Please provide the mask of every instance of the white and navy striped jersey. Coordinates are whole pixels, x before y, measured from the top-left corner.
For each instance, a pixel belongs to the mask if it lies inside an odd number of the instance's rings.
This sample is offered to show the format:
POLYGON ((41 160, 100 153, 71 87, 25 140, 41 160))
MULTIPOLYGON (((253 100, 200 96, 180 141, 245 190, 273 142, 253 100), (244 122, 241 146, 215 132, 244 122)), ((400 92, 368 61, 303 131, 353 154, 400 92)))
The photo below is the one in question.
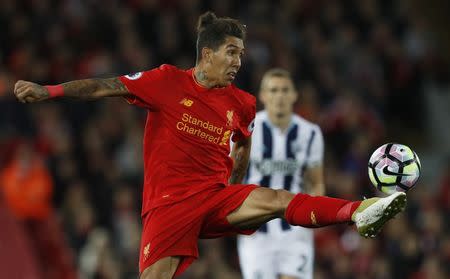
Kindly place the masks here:
MULTIPOLYGON (((302 192, 302 177, 305 169, 322 164, 324 151, 324 144, 322 134, 319 126, 310 122, 295 114, 292 117, 290 125, 286 131, 282 131, 271 123, 269 119, 266 111, 261 111, 256 114, 254 132, 253 130, 251 153, 249 166, 245 181, 246 184, 255 184, 276 189, 284 189, 294 193, 302 192)), ((292 228, 284 221, 276 219, 262 226, 259 231, 271 234, 279 234, 292 228)))

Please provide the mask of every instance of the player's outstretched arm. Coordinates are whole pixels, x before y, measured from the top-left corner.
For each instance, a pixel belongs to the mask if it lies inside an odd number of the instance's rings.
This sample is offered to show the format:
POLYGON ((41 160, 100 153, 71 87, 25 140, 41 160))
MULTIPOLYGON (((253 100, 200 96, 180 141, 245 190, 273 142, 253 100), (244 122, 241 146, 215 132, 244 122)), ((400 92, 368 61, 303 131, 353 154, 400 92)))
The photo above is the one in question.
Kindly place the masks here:
POLYGON ((18 100, 23 103, 30 103, 42 101, 50 98, 62 96, 88 100, 98 99, 104 97, 125 96, 130 93, 120 80, 119 78, 115 77, 116 78, 98 79, 91 79, 77 80, 53 86, 43 86, 32 82, 20 80, 15 83, 14 93, 18 100))
POLYGON ((232 150, 231 154, 231 158, 232 158, 234 162, 232 172, 229 181, 230 184, 237 184, 241 183, 246 173, 248 166, 251 147, 251 136, 235 143, 232 150))

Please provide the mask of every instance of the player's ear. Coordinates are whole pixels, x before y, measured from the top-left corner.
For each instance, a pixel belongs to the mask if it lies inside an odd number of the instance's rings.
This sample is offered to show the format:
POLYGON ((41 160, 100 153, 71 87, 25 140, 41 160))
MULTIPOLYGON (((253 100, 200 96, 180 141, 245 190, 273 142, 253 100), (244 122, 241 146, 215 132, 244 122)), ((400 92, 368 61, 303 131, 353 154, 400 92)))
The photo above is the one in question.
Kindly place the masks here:
POLYGON ((204 60, 206 62, 211 62, 212 50, 212 49, 207 47, 203 47, 202 50, 202 60, 204 60))

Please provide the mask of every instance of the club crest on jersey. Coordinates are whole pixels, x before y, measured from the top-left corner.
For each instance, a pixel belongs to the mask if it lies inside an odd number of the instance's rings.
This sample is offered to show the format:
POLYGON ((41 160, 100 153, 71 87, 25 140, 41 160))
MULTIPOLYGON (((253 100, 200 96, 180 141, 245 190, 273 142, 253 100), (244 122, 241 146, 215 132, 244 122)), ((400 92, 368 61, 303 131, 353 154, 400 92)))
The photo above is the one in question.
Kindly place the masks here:
POLYGON ((314 226, 318 225, 316 217, 313 210, 312 212, 311 210, 311 212, 310 216, 312 225, 316 225, 314 226))
POLYGON ((143 252, 143 261, 146 261, 150 255, 150 243, 146 243, 148 244, 144 247, 143 252))
POLYGON ((129 74, 125 76, 126 78, 131 80, 135 80, 141 77, 142 76, 142 72, 137 72, 135 73, 129 74))
POLYGON ((232 110, 228 110, 226 114, 227 120, 227 126, 232 126, 233 122, 234 111, 232 110))

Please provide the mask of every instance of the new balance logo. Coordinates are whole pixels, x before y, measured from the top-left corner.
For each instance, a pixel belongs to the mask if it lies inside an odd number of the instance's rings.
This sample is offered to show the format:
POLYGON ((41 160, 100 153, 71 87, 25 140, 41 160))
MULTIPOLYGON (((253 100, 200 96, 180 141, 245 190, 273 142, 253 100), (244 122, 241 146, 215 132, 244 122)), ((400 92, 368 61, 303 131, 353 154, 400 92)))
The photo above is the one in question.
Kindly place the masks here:
POLYGON ((191 107, 193 103, 193 101, 189 99, 185 98, 184 98, 180 101, 180 105, 181 104, 187 107, 191 107))

